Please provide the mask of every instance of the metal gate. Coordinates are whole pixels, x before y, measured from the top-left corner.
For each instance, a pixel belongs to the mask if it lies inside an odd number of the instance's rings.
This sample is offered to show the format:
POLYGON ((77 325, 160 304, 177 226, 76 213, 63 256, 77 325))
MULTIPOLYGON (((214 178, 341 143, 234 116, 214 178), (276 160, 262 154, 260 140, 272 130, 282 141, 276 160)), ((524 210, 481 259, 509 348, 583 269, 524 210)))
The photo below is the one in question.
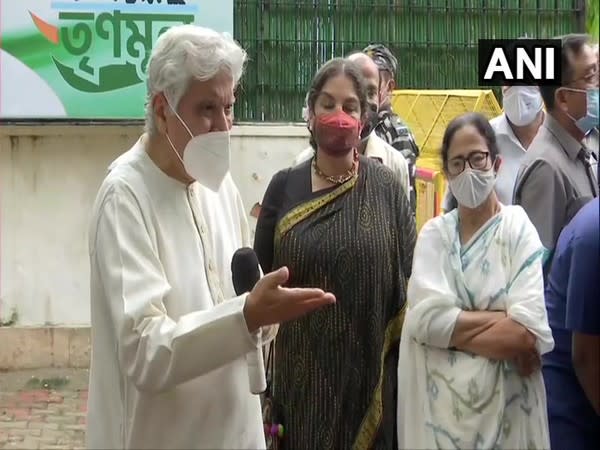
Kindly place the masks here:
POLYGON ((234 36, 249 52, 249 64, 238 93, 236 116, 238 121, 259 121, 292 122, 301 121, 301 110, 308 85, 318 67, 333 56, 343 56, 353 50, 359 50, 370 43, 379 42, 388 46, 399 60, 398 87, 402 89, 477 89, 477 41, 481 38, 515 38, 526 34, 533 37, 549 37, 584 30, 585 0, 295 0, 235 0, 234 36))

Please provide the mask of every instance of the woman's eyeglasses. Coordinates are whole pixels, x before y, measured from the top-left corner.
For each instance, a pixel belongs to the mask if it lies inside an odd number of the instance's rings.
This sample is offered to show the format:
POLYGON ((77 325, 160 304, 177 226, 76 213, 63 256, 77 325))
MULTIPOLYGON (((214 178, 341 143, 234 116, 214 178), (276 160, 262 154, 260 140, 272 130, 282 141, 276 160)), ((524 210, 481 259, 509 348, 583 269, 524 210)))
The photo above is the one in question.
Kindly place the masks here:
POLYGON ((467 163, 467 161, 471 169, 476 170, 484 170, 488 169, 489 152, 476 151, 469 154, 467 158, 460 157, 454 158, 448 161, 447 168, 448 173, 453 176, 458 175, 464 171, 467 163))

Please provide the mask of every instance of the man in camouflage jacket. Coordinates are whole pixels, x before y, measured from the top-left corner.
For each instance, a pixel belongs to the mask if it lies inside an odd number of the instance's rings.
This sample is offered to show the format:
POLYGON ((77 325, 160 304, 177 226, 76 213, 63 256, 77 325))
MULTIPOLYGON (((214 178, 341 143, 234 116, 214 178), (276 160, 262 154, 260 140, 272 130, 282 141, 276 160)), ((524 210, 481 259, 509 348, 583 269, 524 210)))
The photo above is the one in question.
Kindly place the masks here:
POLYGON ((397 71, 397 60, 387 48, 380 44, 371 44, 362 51, 372 58, 380 70, 380 101, 378 114, 371 126, 377 135, 401 153, 405 158, 409 167, 410 195, 410 202, 414 212, 416 208, 416 192, 415 188, 416 168, 416 161, 419 155, 419 150, 413 135, 407 126, 398 115, 393 112, 391 105, 391 94, 395 87, 395 78, 397 71))

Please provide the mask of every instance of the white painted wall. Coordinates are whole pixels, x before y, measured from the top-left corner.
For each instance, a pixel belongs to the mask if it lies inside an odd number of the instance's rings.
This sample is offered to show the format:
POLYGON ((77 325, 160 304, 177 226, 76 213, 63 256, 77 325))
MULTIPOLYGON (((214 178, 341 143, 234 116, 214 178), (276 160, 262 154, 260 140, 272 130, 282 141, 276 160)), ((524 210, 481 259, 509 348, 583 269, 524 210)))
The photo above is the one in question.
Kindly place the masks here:
MULTIPOLYGON (((137 126, 0 126, 0 320, 9 320, 13 310, 17 312, 17 324, 21 326, 65 325, 72 326, 89 326, 89 267, 87 245, 87 233, 91 208, 98 187, 110 162, 134 143, 142 129, 137 126)), ((242 125, 234 128, 232 139, 232 174, 238 185, 248 213, 254 204, 261 200, 270 178, 277 170, 289 166, 295 155, 307 145, 308 134, 304 125, 242 125)), ((250 223, 253 228, 256 221, 250 217, 250 223)))

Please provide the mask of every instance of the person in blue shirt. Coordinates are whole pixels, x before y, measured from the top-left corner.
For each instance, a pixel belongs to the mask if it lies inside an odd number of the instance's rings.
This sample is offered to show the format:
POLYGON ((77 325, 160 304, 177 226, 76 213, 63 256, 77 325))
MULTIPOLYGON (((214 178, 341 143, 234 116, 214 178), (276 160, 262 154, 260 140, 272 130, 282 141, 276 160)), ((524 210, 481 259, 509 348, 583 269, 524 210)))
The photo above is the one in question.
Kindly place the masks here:
POLYGON ((585 205, 564 229, 559 238, 545 293, 549 321, 555 341, 554 351, 543 356, 543 372, 547 391, 548 411, 551 446, 553 450, 597 449, 600 442, 600 242, 600 206, 598 196, 585 205))

